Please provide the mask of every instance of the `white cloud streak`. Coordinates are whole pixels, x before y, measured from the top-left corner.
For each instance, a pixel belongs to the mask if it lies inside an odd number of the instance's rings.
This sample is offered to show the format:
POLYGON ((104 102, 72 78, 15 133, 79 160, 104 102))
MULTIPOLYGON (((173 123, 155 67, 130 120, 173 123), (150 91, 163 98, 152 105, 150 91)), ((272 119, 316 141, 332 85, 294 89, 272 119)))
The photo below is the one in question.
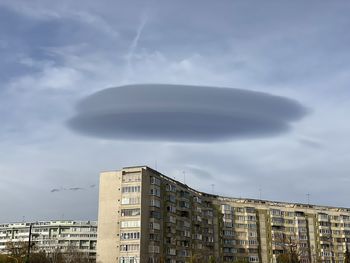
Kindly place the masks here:
POLYGON ((126 57, 126 65, 127 69, 126 74, 126 81, 128 81, 130 77, 134 72, 133 71, 133 64, 132 64, 135 54, 136 50, 137 50, 140 38, 143 31, 148 21, 148 16, 149 15, 145 14, 141 16, 140 23, 137 29, 136 34, 131 43, 128 49, 128 51, 126 57))

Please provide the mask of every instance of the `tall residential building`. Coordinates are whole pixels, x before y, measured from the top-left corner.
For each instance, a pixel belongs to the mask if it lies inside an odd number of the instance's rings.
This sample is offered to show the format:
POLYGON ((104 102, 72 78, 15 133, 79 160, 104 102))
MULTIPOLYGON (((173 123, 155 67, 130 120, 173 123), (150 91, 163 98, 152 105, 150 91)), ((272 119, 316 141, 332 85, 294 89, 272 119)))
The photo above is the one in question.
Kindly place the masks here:
POLYGON ((97 221, 78 221, 60 220, 58 221, 41 221, 33 223, 26 222, 18 223, 12 223, 0 224, 0 253, 9 253, 8 246, 10 243, 14 244, 27 243, 29 240, 30 227, 32 224, 31 237, 31 241, 33 245, 32 250, 35 251, 44 251, 47 253, 56 253, 57 251, 64 252, 68 250, 72 250, 86 254, 94 262, 96 258, 97 226, 97 221))
POLYGON ((261 262, 266 263, 275 262, 281 254, 296 255, 303 263, 324 262, 344 262, 344 254, 350 246, 350 209, 342 208, 260 200, 223 197, 197 191, 146 166, 128 167, 118 171, 103 172, 100 176, 100 186, 98 228, 97 262, 106 263, 162 263, 209 262, 210 258, 214 262, 232 262, 238 259, 243 259, 249 262, 261 262))

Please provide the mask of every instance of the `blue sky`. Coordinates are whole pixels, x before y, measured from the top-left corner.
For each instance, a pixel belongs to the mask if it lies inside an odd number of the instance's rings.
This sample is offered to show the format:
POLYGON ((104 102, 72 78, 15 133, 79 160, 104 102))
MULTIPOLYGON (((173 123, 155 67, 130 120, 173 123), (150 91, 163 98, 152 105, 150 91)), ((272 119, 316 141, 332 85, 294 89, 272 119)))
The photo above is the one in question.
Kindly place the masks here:
POLYGON ((350 126, 349 122, 350 38, 348 31, 350 27, 350 3, 346 1, 267 1, 261 2, 241 1, 100 1, 33 1, 1 0, 0 5, 0 118, 0 204, 4 212, 0 214, 0 221, 34 220, 63 218, 82 219, 97 219, 98 173, 103 170, 118 169, 124 166, 145 164, 181 181, 186 171, 186 183, 204 191, 211 192, 211 184, 215 184, 215 193, 229 196, 259 198, 261 189, 261 198, 285 201, 306 202, 308 192, 312 203, 350 207, 348 189, 350 182, 350 126), (157 141, 140 140, 134 141, 119 139, 113 140, 84 136, 68 128, 66 123, 75 113, 77 103, 89 95, 109 87, 146 83, 161 83, 235 88, 263 92, 299 101, 310 113, 293 123, 289 132, 266 138, 242 139, 212 143, 157 141))

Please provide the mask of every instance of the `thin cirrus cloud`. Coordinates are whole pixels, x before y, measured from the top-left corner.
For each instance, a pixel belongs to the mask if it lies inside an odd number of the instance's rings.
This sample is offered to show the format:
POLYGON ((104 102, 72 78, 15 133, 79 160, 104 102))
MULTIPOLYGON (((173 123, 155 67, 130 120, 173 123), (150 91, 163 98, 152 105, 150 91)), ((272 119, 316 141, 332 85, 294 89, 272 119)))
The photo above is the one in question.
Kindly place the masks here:
POLYGON ((129 85, 106 89, 93 94, 82 100, 77 106, 77 114, 68 121, 68 126, 81 134, 107 139, 194 142, 206 142, 223 141, 241 138, 252 138, 273 136, 289 131, 291 123, 300 119, 307 113, 306 108, 296 101, 291 99, 260 92, 238 89, 200 86, 159 84, 141 84, 137 85, 129 85))

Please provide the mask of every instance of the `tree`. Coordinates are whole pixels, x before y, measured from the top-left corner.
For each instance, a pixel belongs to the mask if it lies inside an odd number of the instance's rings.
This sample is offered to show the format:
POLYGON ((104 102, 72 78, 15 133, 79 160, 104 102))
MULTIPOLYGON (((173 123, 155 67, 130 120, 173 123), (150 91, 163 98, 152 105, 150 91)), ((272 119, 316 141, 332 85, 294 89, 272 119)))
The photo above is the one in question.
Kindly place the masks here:
POLYGON ((216 263, 216 260, 214 256, 210 256, 209 259, 209 263, 216 263))
POLYGON ((10 241, 12 242, 6 242, 6 247, 5 249, 7 253, 6 254, 17 259, 25 258, 27 254, 28 242, 21 241, 15 242, 10 241))
POLYGON ((300 261, 296 253, 292 252, 290 253, 280 254, 277 258, 277 263, 299 263, 300 261))
POLYGON ((84 253, 80 251, 74 246, 68 246, 68 248, 64 250, 58 248, 54 251, 50 251, 50 254, 43 251, 38 250, 33 247, 33 248, 28 261, 27 254, 28 242, 10 242, 6 244, 6 250, 7 250, 5 255, 0 255, 0 263, 91 263, 88 253, 84 253))
POLYGON ((17 258, 7 255, 0 255, 0 263, 15 263, 20 262, 17 258))
POLYGON ((197 263, 197 256, 194 254, 192 254, 190 258, 189 263, 197 263))
POLYGON ((346 246, 346 250, 344 254, 344 263, 350 263, 350 252, 348 248, 348 246, 346 246))
POLYGON ((51 263, 49 258, 47 254, 44 252, 43 251, 36 253, 32 253, 30 257, 29 263, 51 263))
POLYGON ((298 237, 295 235, 287 235, 283 233, 279 235, 275 236, 276 245, 277 243, 281 249, 282 253, 276 258, 277 263, 300 263, 301 261, 300 259, 307 256, 309 252, 307 247, 301 246, 301 244, 299 241, 298 237))
MULTIPOLYGON (((89 255, 86 253, 80 252, 76 247, 71 245, 67 249, 63 251, 59 251, 62 253, 62 263, 89 263, 89 255)), ((59 263, 61 263, 60 261, 59 263)))

